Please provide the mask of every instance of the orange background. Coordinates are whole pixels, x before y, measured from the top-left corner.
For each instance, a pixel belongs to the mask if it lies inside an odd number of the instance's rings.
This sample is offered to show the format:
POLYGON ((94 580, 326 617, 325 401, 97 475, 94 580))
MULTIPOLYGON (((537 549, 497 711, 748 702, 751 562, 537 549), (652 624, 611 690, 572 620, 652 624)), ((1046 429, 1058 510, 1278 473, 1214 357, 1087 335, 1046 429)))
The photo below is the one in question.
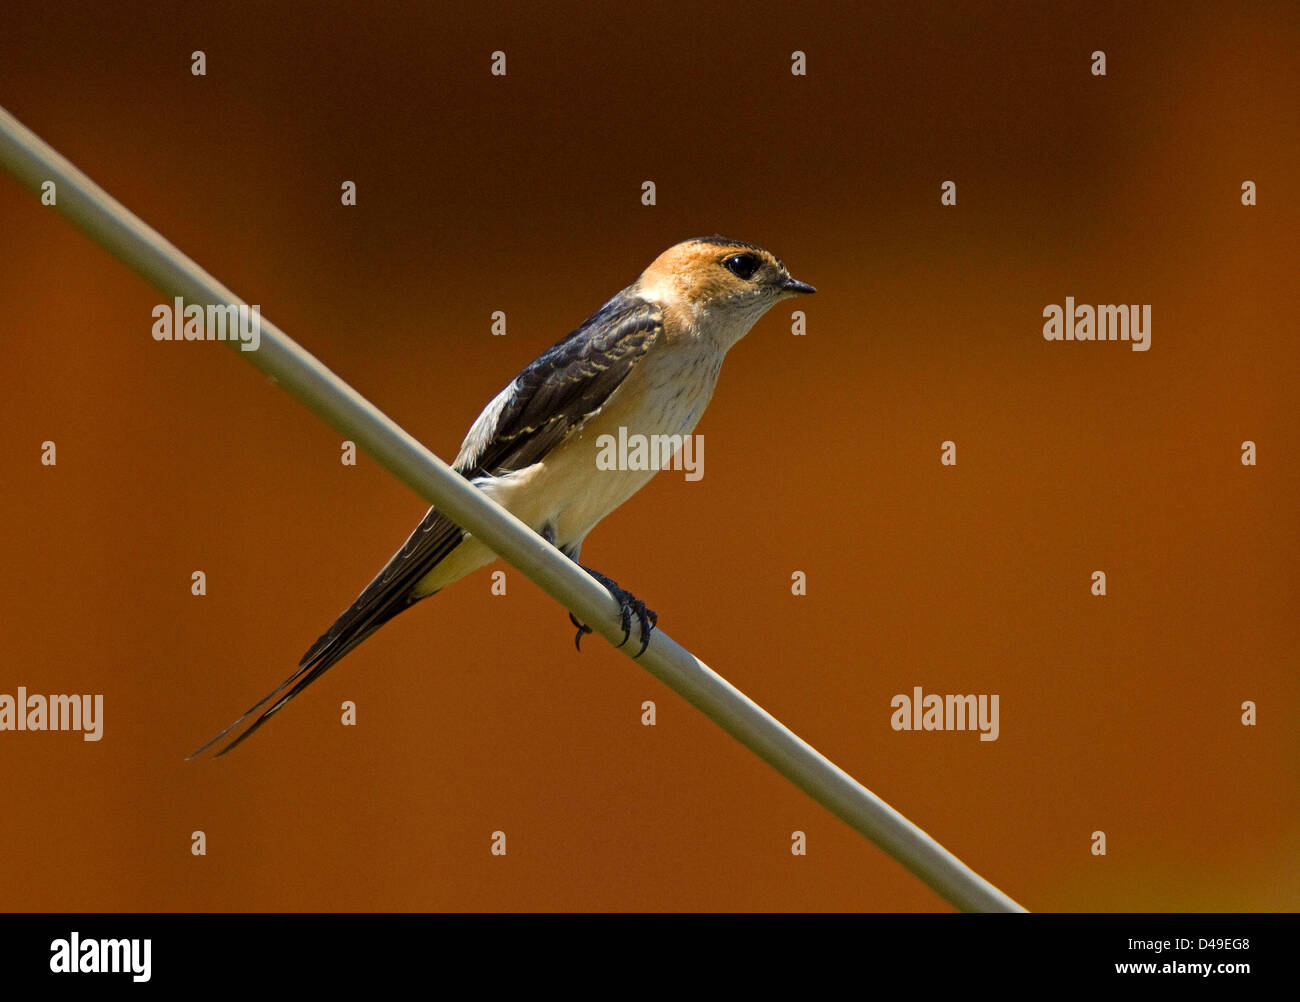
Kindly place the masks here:
MULTIPOLYGON (((635 11, 549 5, 126 5, 74 12, 11 2, 0 47, 0 103, 435 450, 449 459, 476 413, 514 374, 679 239, 715 231, 767 245, 820 294, 807 301, 808 336, 792 338, 783 304, 733 350, 707 416, 704 480, 665 473, 593 532, 582 556, 656 607, 664 629, 1031 910, 1294 909, 1300 894, 1297 361, 1298 17, 1294 4, 924 6, 646 5, 635 11), (891 731, 889 700, 913 688, 1001 695, 1001 737, 891 731), (1042 308, 1075 300, 1152 304, 1152 348, 1043 341, 1042 308), (491 311, 508 313, 508 337, 489 336, 491 311), (1258 442, 1259 467, 1239 463, 1242 440, 1258 442), (358 206, 339 205, 342 180, 358 182, 358 206), (943 439, 958 444, 957 468, 939 466, 943 439), (494 49, 508 53, 507 78, 487 72, 494 49), (207 77, 189 75, 191 50, 207 52, 207 77), (957 181, 958 206, 939 206, 942 181, 957 181), (1243 180, 1259 184, 1258 207, 1239 204, 1243 180), (808 77, 789 74, 793 49, 807 52, 808 77), (808 573, 807 597, 789 594, 794 569, 808 573), (1106 51, 1108 76, 1090 75, 1092 50, 1106 51), (645 179, 658 183, 658 206, 639 204, 645 179), (1246 699, 1258 702, 1259 726, 1239 723, 1246 699), (1088 590, 1096 569, 1110 579, 1105 599, 1088 590), (1107 857, 1088 851, 1096 829, 1108 834, 1107 857)), ((0 341, 3 352, 0 692, 104 693, 105 736, 0 733, 4 910, 936 910, 943 901, 597 637, 576 655, 564 611, 513 570, 503 599, 481 571, 385 627, 230 757, 185 763, 183 756, 280 681, 405 537, 427 506, 369 460, 341 466, 338 435, 224 346, 154 343, 150 308, 167 300, 7 178, 0 178, 0 341), (342 700, 358 702, 359 726, 338 726, 342 700), (493 830, 507 831, 509 856, 488 854, 493 830), (644 699, 658 703, 658 727, 638 723, 644 699), (789 853, 793 829, 808 833, 808 857, 789 853), (39 465, 45 439, 58 443, 58 467, 39 465), (192 570, 207 572, 208 596, 190 595, 192 570), (193 830, 207 832, 208 855, 190 855, 193 830)))

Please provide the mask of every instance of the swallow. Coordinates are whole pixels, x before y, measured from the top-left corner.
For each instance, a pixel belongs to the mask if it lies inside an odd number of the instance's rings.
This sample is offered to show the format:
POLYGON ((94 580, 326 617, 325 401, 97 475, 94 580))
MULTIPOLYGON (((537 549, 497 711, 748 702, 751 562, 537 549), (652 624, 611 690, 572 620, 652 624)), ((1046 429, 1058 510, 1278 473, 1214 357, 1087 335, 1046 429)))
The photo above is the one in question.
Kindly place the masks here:
MULTIPOLYGON (((659 255, 632 284, 615 295, 578 327, 532 362, 489 402, 471 426, 452 468, 577 563, 585 537, 601 520, 645 485, 657 469, 610 469, 597 462, 598 441, 608 435, 689 436, 710 402, 725 355, 776 302, 817 291, 792 277, 778 257, 754 244, 715 235, 680 242, 659 255)), ((497 555, 434 507, 350 606, 306 652, 290 677, 189 757, 226 742, 216 753, 220 757, 247 739, 297 695, 393 617, 494 560, 497 555)), ((642 654, 658 621, 656 613, 613 580, 580 563, 618 601, 625 645, 635 619, 642 654)), ((590 629, 571 614, 577 647, 590 629)))

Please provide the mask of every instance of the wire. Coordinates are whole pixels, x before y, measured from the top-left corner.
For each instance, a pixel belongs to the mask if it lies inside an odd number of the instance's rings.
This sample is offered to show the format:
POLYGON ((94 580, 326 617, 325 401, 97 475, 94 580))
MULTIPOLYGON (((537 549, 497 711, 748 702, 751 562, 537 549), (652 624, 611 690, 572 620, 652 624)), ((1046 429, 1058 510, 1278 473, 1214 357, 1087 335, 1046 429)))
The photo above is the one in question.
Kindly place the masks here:
MULTIPOLYGON (((238 352, 366 451, 395 476, 484 543, 611 643, 622 641, 616 604, 607 591, 549 543, 466 481, 303 348, 263 317, 259 349, 238 352)), ((844 772, 658 628, 638 663, 829 810, 880 847, 955 906, 968 911, 1025 911, 1019 904, 975 873, 938 842, 844 772)), ((30 189, 39 192, 44 181, 56 182, 56 208, 106 249, 167 295, 200 305, 239 305, 244 302, 113 198, 5 110, 0 107, 0 163, 30 189)))

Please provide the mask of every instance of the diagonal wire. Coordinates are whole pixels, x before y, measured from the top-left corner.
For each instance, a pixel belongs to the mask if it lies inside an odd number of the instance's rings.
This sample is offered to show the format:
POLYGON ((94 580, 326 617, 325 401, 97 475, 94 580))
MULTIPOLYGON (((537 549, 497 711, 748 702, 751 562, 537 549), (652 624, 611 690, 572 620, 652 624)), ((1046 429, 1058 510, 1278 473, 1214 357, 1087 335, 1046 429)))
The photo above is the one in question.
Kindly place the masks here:
MULTIPOLYGON (((479 539, 613 644, 623 639, 615 602, 605 589, 533 531, 466 481, 287 335, 263 317, 259 350, 238 352, 345 435, 357 442, 392 474, 479 539)), ((1020 905, 973 871, 921 829, 853 779, 659 629, 655 631, 639 663, 826 808, 880 847, 956 907, 969 911, 1025 911, 1020 905)), ((56 207, 83 231, 165 294, 201 306, 239 304, 244 302, 113 198, 4 109, 0 107, 0 164, 35 192, 48 180, 56 182, 56 207)))

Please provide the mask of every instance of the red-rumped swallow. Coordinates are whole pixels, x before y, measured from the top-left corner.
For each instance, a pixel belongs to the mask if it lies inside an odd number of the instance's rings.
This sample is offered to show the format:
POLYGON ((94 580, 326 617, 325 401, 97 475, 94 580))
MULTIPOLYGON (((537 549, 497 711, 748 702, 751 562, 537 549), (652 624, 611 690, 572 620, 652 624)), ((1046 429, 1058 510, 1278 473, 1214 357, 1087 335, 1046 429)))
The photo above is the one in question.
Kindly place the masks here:
MULTIPOLYGON (((633 284, 614 296, 580 326, 530 364, 485 407, 468 432, 452 467, 577 563, 585 536, 606 516, 652 479, 656 469, 598 469, 596 441, 605 435, 686 436, 692 432, 712 396, 725 354, 777 302, 816 289, 793 278, 777 257, 755 245, 715 235, 681 242, 661 254, 633 284)), ((220 756, 242 742, 312 682, 394 616, 495 559, 495 553, 432 507, 411 535, 354 602, 310 648, 289 678, 191 756, 200 754, 246 723, 245 728, 216 753, 220 756)), ((633 617, 638 621, 642 654, 658 619, 654 612, 612 580, 584 566, 619 602, 626 644, 633 617)), ((571 615, 578 643, 590 629, 571 615)))

